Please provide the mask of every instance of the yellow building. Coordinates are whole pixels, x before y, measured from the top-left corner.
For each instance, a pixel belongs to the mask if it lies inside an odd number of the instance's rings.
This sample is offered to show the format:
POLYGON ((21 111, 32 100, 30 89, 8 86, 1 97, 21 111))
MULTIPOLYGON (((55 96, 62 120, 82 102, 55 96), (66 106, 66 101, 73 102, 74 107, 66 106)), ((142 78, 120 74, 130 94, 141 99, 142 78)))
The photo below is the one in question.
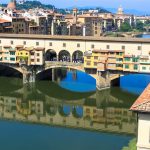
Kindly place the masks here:
POLYGON ((138 57, 134 57, 131 55, 126 55, 124 56, 123 67, 123 71, 134 72, 138 72, 139 70, 139 58, 138 57))
POLYGON ((90 55, 87 53, 84 57, 84 68, 90 70, 90 69, 95 71, 95 72, 99 71, 112 70, 116 70, 123 71, 123 62, 124 54, 124 50, 116 50, 118 51, 110 50, 93 50, 90 55))
POLYGON ((19 49, 16 51, 16 55, 17 63, 22 64, 30 65, 30 59, 31 61, 30 57, 31 57, 30 51, 33 50, 33 47, 28 47, 30 48, 23 48, 19 49))

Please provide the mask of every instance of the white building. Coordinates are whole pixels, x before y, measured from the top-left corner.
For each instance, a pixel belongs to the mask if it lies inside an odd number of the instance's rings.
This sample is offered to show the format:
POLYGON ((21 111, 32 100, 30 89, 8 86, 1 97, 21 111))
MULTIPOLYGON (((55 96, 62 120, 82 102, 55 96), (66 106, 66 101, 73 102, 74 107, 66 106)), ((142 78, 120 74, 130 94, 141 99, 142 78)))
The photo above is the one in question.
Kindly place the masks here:
POLYGON ((150 150, 150 83, 141 95, 135 102, 130 109, 131 110, 137 112, 138 116, 138 129, 137 146, 137 150, 150 150))

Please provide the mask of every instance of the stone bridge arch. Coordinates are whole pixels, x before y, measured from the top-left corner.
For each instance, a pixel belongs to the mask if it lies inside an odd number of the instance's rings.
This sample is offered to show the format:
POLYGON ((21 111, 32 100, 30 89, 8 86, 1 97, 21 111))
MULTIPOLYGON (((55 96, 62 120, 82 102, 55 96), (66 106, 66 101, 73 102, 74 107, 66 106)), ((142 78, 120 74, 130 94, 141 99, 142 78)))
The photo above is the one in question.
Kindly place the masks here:
POLYGON ((15 72, 18 73, 19 76, 22 77, 23 77, 24 69, 18 66, 18 67, 11 65, 4 64, 0 64, 0 71, 3 71, 6 69, 7 70, 7 67, 10 71, 10 74, 9 71, 6 71, 5 70, 6 74, 6 77, 8 75, 9 77, 9 75, 12 76, 10 75, 12 71, 13 74, 13 71, 15 75, 15 72), (8 73, 9 74, 7 74, 7 73, 8 73))
POLYGON ((83 52, 80 50, 75 50, 72 55, 72 61, 74 62, 78 62, 83 63, 83 52))
POLYGON ((72 61, 71 53, 67 50, 60 50, 58 54, 58 61, 65 61, 69 62, 72 61))
MULTIPOLYGON (((45 71, 52 69, 52 70, 56 68, 64 68, 80 71, 86 73, 84 69, 84 67, 82 63, 78 63, 68 62, 50 62, 45 65, 45 68, 42 69, 44 70, 40 70, 36 73, 36 77, 37 76, 44 72, 45 71)), ((97 74, 88 74, 87 72, 87 74, 96 80, 97 80, 97 74)))
POLYGON ((48 49, 47 51, 46 49, 45 56, 45 61, 57 61, 57 55, 58 55, 56 51, 52 49, 48 49))

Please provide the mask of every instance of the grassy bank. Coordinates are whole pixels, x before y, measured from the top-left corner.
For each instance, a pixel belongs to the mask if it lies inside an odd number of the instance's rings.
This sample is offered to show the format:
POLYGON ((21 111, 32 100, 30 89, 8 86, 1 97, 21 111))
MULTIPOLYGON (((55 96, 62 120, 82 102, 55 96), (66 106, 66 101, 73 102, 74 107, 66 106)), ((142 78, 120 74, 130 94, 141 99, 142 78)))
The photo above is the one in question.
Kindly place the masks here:
POLYGON ((132 139, 129 143, 127 147, 123 147, 123 149, 121 150, 136 150, 136 139, 132 139))

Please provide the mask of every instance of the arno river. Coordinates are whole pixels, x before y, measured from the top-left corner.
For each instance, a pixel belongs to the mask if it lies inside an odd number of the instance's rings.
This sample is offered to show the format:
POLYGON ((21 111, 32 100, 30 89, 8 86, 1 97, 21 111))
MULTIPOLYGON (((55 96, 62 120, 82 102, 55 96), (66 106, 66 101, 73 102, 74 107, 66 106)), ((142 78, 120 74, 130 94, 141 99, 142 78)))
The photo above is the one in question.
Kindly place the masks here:
POLYGON ((150 79, 148 75, 130 75, 122 77, 120 81, 120 87, 113 87, 107 90, 99 91, 95 90, 95 80, 83 73, 74 71, 57 70, 55 74, 55 83, 48 80, 39 81, 31 85, 22 85, 22 79, 12 78, 0 77, 0 119, 0 149, 5 150, 80 150, 121 150, 122 147, 128 144, 131 139, 136 136, 137 129, 136 114, 128 111, 131 105, 146 86, 149 83, 150 79))

